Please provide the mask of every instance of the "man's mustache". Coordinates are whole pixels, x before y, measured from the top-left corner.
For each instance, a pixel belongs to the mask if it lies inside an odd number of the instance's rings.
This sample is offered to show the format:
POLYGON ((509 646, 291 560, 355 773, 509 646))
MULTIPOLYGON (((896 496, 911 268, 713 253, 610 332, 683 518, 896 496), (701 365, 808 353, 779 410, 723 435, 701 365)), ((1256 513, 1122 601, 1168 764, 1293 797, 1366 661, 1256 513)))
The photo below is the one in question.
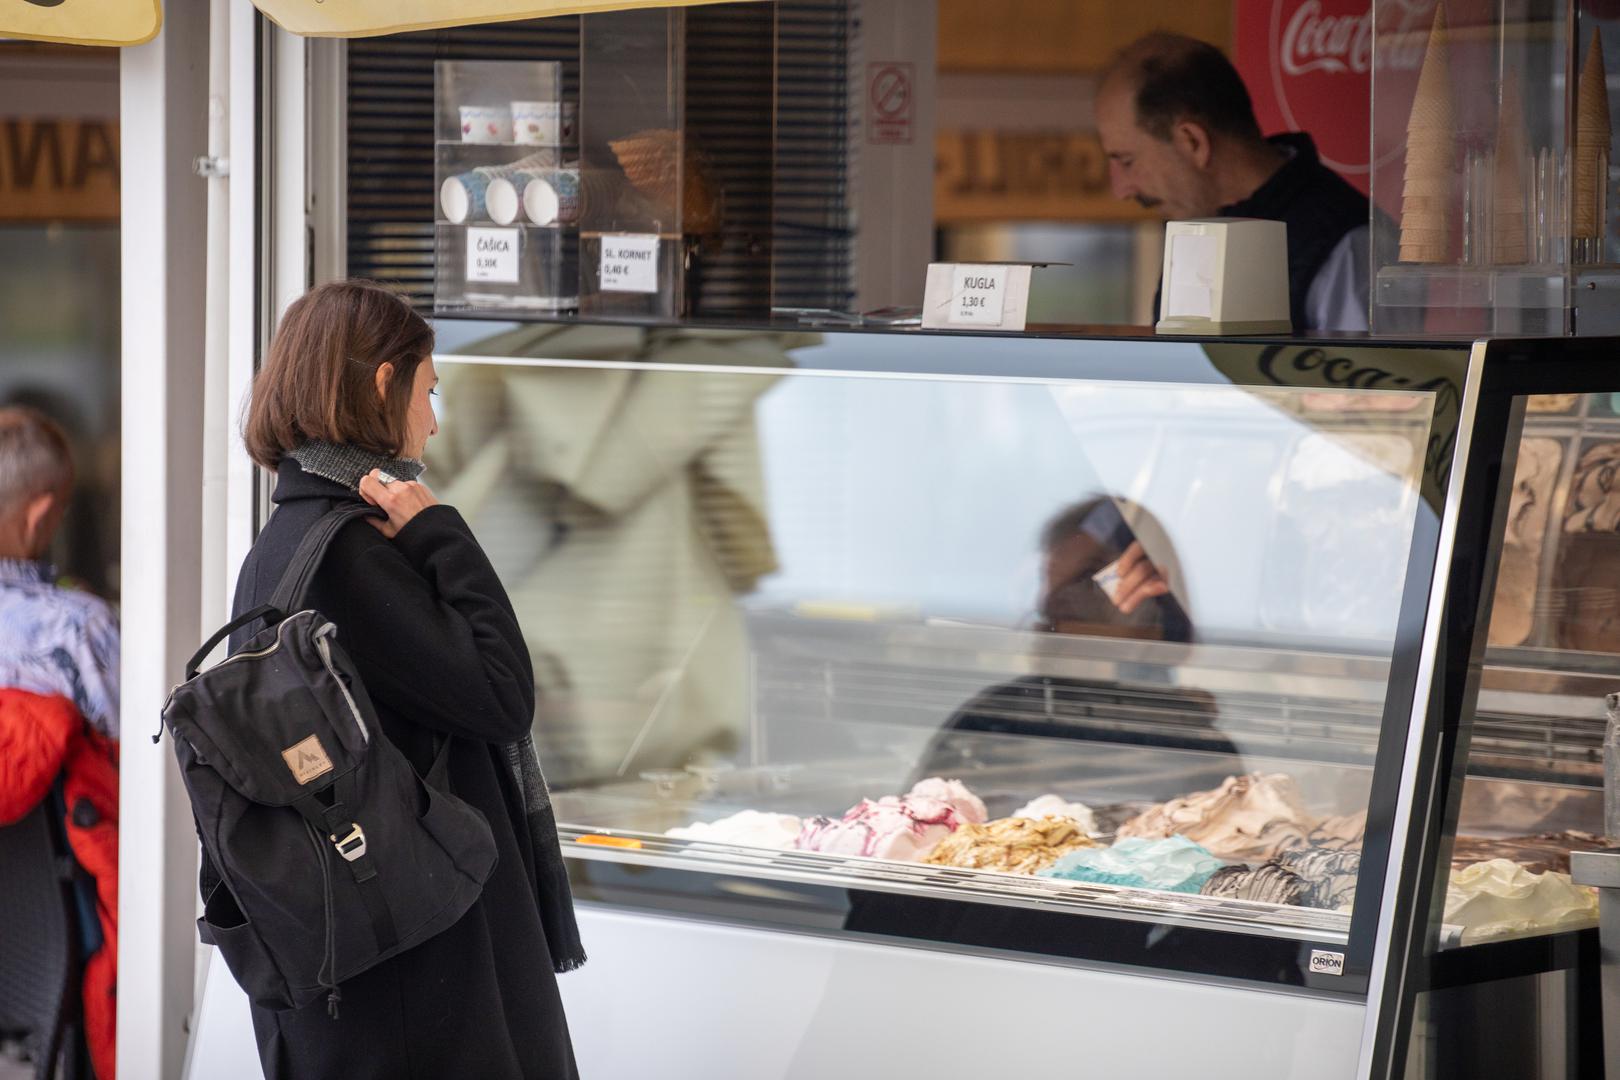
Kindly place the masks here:
POLYGON ((1137 195, 1132 197, 1143 209, 1151 209, 1158 206, 1162 203, 1161 199, 1141 195, 1137 195))

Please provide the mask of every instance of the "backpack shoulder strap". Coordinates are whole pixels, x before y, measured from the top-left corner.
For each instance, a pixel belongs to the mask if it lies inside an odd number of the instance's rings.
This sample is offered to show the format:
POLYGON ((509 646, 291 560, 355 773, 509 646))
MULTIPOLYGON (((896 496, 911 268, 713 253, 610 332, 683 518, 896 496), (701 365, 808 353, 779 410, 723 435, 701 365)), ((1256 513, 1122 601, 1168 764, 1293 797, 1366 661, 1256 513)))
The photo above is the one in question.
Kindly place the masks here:
POLYGON ((328 512, 307 532, 291 559, 268 605, 285 616, 300 610, 314 576, 331 544, 343 526, 352 520, 363 517, 385 518, 386 514, 380 508, 364 503, 347 503, 328 512))
POLYGON ((355 518, 387 516, 380 508, 362 503, 349 503, 330 511, 315 523, 299 544, 270 601, 234 618, 209 637, 185 665, 186 682, 195 677, 202 663, 219 643, 239 628, 267 618, 273 625, 299 609, 311 582, 331 543, 343 526, 355 518))

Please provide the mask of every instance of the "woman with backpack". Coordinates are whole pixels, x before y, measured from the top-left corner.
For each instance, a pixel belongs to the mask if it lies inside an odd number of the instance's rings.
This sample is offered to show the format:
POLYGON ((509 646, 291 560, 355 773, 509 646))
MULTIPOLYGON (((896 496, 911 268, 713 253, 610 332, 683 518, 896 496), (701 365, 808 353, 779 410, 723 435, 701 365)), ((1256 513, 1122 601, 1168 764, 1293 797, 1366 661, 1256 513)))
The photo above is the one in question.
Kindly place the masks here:
MULTIPOLYGON (((418 481, 426 442, 435 434, 433 331, 402 297, 375 283, 350 281, 319 286, 289 306, 254 384, 244 435, 252 459, 275 474, 274 510, 242 567, 234 602, 237 616, 268 602, 305 535, 331 510, 364 501, 387 515, 343 524, 310 582, 306 603, 331 622, 387 738, 423 778, 438 764, 444 789, 482 814, 493 836, 496 859, 477 899, 450 927, 340 983, 328 997, 282 1012, 254 1005, 253 1018, 266 1080, 448 1078, 548 1080, 578 1076, 555 976, 584 962, 549 800, 529 736, 536 701, 530 656, 502 584, 462 517, 418 481)), ((314 762, 288 763, 301 783, 323 771, 319 754, 314 762)), ((370 934, 370 927, 340 925, 335 933, 370 934)), ((331 874, 341 874, 346 863, 330 854, 331 874)), ((233 652, 248 638, 245 628, 232 641, 233 652)))

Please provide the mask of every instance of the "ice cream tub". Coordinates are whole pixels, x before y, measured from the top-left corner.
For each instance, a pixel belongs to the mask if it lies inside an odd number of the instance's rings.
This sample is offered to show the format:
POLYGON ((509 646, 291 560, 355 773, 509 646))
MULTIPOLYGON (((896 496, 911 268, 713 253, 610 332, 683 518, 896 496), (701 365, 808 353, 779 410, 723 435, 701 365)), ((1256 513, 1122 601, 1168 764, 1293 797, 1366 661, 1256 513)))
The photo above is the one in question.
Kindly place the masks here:
POLYGON ((513 121, 510 109, 504 106, 460 106, 460 113, 462 141, 467 143, 496 144, 513 142, 513 121))
POLYGON ((527 145, 560 145, 573 143, 577 124, 574 104, 554 101, 515 101, 510 104, 515 143, 527 145))

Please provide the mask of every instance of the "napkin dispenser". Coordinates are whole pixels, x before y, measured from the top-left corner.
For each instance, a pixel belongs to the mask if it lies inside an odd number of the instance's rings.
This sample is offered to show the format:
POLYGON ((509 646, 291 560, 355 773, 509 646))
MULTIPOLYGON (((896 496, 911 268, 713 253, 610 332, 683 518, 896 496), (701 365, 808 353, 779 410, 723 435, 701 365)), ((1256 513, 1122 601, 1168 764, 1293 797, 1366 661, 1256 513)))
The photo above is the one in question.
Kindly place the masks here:
POLYGON ((1222 218, 1167 222, 1157 333, 1185 335, 1235 335, 1284 334, 1292 332, 1289 297, 1286 225, 1279 221, 1239 218, 1222 218))

